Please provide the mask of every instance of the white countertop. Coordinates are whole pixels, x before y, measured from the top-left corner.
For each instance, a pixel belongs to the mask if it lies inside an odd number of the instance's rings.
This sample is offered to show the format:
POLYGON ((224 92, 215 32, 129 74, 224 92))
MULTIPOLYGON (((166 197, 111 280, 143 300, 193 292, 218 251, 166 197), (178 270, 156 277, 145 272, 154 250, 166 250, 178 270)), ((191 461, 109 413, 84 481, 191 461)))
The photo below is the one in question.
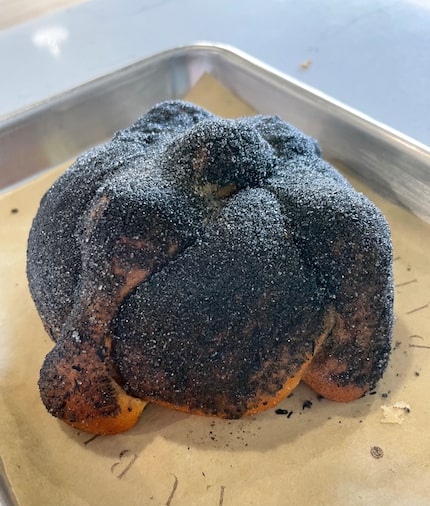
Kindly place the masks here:
POLYGON ((284 0, 259 0, 234 2, 229 0, 121 0, 91 0, 65 10, 61 10, 0 32, 0 59, 2 66, 0 85, 0 117, 11 113, 50 96, 163 50, 203 40, 231 45, 425 144, 430 145, 430 59, 428 55, 430 44, 430 0, 332 0, 328 1, 306 0, 299 2, 284 0))

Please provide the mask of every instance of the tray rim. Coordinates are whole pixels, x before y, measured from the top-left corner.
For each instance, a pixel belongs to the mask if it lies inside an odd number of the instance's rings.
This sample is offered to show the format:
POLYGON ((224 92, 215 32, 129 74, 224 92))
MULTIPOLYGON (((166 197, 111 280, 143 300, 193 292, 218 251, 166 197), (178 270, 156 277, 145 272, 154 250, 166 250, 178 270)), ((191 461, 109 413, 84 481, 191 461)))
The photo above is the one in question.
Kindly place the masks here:
POLYGON ((184 53, 202 52, 215 53, 220 56, 233 57, 243 60, 249 64, 260 69, 274 77, 287 83, 344 112, 388 135, 405 144, 409 144, 409 147, 423 152, 430 157, 430 146, 423 143, 382 122, 376 120, 370 116, 299 80, 283 72, 255 57, 231 45, 211 42, 202 40, 191 44, 177 46, 155 53, 122 66, 66 89, 60 93, 54 94, 0 117, 0 131, 12 123, 24 120, 26 116, 36 113, 40 110, 49 106, 69 95, 78 93, 90 86, 98 84, 108 77, 131 70, 140 64, 148 64, 184 53))
MULTIPOLYGON (((157 53, 151 57, 126 66, 119 69, 113 73, 120 72, 150 58, 156 59, 160 56, 164 55, 168 56, 173 55, 179 50, 181 51, 190 49, 214 49, 222 53, 227 53, 236 55, 241 58, 266 70, 272 74, 284 79, 319 98, 328 102, 337 107, 341 107, 345 111, 364 121, 373 125, 377 128, 384 130, 399 141, 408 142, 411 146, 415 145, 419 148, 424 148, 424 151, 430 153, 430 148, 399 132, 353 109, 309 86, 305 85, 299 81, 286 75, 250 56, 236 49, 217 45, 209 46, 205 43, 200 43, 192 46, 183 46, 159 53, 157 53)), ((34 112, 43 107, 47 106, 54 101, 70 93, 77 92, 87 85, 104 79, 109 73, 65 91, 36 103, 11 115, 10 118, 19 120, 25 118, 26 114, 34 112)), ((40 176, 43 172, 42 171, 31 176, 31 178, 40 176)), ((17 185, 20 185, 27 180, 20 181, 17 185)), ((2 122, 0 118, 0 130, 2 127, 2 122)), ((0 190, 0 197, 2 192, 0 190)))
MULTIPOLYGON (((78 154, 107 141, 118 131, 137 120, 133 109, 125 107, 124 123, 113 121, 104 133, 93 135, 101 126, 93 121, 95 129, 84 139, 74 132, 74 123, 69 121, 65 114, 67 107, 80 122, 84 120, 82 104, 86 101, 95 99, 96 108, 99 98, 106 109, 97 109, 96 119, 103 110, 109 111, 118 101, 106 102, 106 97, 118 90, 125 90, 131 82, 130 96, 140 96, 139 83, 150 82, 149 95, 140 97, 145 105, 145 110, 162 101, 182 98, 204 74, 209 74, 233 93, 253 107, 259 114, 278 115, 318 141, 322 149, 324 159, 338 168, 345 168, 389 200, 407 209, 425 222, 430 223, 430 147, 294 78, 232 46, 201 41, 193 44, 174 47, 128 64, 37 102, 0 120, 0 146, 5 141, 14 143, 27 135, 33 140, 21 155, 21 161, 34 153, 38 156, 33 171, 29 173, 18 163, 16 172, 0 189, 0 196, 13 190, 56 167, 74 159, 78 154), (69 126, 60 129, 65 136, 55 149, 41 149, 45 142, 51 142, 57 134, 57 123, 69 126), (154 76, 159 74, 160 86, 154 86, 154 76), (43 134, 38 137, 38 125, 42 125, 43 134), (77 143, 74 147, 67 139, 73 140, 75 135, 77 143), (268 96, 265 89, 273 91, 268 96)), ((5 157, 0 152, 0 168, 11 162, 14 167, 15 149, 9 149, 5 143, 5 157)), ((120 98, 127 104, 127 93, 120 98)))

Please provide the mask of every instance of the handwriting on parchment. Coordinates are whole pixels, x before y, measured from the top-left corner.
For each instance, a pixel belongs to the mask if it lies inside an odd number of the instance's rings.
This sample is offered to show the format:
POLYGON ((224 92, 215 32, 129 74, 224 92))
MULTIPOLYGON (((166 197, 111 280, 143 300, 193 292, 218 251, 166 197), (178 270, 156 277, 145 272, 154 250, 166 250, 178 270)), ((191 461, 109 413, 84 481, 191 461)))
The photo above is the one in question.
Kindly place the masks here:
MULTIPOLYGON (((405 290, 404 294, 410 294, 411 293, 410 289, 415 290, 415 285, 419 284, 419 279, 415 277, 410 277, 410 278, 395 284, 394 287, 397 291, 400 288, 405 290)), ((430 344, 428 344, 423 336, 415 334, 409 336, 410 341, 408 345, 411 348, 430 349, 430 344)), ((418 312, 420 314, 426 311, 427 313, 430 309, 430 303, 419 303, 417 299, 414 305, 409 306, 409 309, 404 312, 404 314, 409 316, 411 315, 415 316, 418 312)), ((409 265, 407 265, 406 272, 410 272, 414 269, 409 265)), ((416 297, 410 297, 407 302, 408 306, 411 300, 413 301, 416 297)), ((402 260, 398 255, 392 260, 395 261, 402 260)))
MULTIPOLYGON (((410 287, 415 287, 415 285, 419 284, 419 279, 415 277, 411 277, 404 281, 396 283, 394 286, 395 289, 404 288, 408 289, 410 287)), ((430 309, 430 305, 427 301, 427 303, 421 304, 411 308, 405 312, 406 315, 410 315, 421 311, 430 309)), ((400 256, 393 257, 393 262, 397 261, 402 260, 400 256)), ((409 264, 406 268, 406 272, 412 271, 413 269, 409 264)))
POLYGON ((133 452, 127 449, 120 452, 118 459, 111 467, 111 473, 119 479, 123 478, 137 459, 137 455, 133 452))
MULTIPOLYGON (((172 506, 172 502, 179 485, 179 481, 176 475, 172 474, 174 481, 171 491, 165 504, 165 506, 172 506)), ((218 506, 223 506, 224 502, 225 486, 221 485, 219 491, 219 495, 218 506)))
POLYGON ((166 506, 170 506, 177 489, 179 481, 177 477, 177 476, 172 474, 172 475, 174 478, 174 480, 173 487, 167 500, 165 504, 166 506))
MULTIPOLYGON (((129 449, 124 449, 119 454, 111 466, 110 470, 113 476, 119 480, 122 480, 130 470, 140 455, 129 449)), ((180 487, 180 479, 174 474, 170 472, 170 475, 173 479, 173 483, 171 483, 170 488, 166 482, 166 489, 170 491, 166 496, 166 500, 163 504, 166 506, 175 506, 175 497, 177 492, 180 487)), ((213 502, 214 506, 224 506, 226 486, 220 484, 217 498, 217 502, 213 502)), ((82 442, 84 446, 88 446, 101 436, 95 435, 82 442)), ((203 476, 206 477, 205 473, 201 472, 203 476)), ((206 488, 209 490, 210 486, 206 488)))

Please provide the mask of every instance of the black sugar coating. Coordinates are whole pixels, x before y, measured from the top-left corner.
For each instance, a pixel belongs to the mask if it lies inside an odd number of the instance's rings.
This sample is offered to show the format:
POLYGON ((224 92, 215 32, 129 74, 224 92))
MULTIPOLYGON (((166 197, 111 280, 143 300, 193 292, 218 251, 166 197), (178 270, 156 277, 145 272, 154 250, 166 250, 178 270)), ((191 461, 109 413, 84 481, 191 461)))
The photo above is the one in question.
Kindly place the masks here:
POLYGON ((233 196, 207 224, 199 239, 175 260, 136 289, 123 304, 117 316, 116 333, 119 337, 113 343, 113 357, 128 392, 137 397, 161 400, 176 405, 186 404, 192 409, 203 409, 210 413, 236 417, 246 412, 257 391, 271 398, 282 388, 287 380, 295 375, 307 356, 311 354, 316 340, 322 331, 321 324, 324 311, 323 294, 315 284, 312 274, 306 270, 294 245, 285 240, 286 231, 277 201, 269 192, 259 189, 248 189, 233 196), (284 363, 288 351, 288 364, 284 363))
MULTIPOLYGON (((29 236, 27 271, 31 294, 48 331, 54 339, 74 323, 67 320, 83 295, 95 296, 102 286, 96 278, 117 249, 121 233, 134 240, 159 237, 159 251, 175 242, 180 246, 176 255, 165 261, 120 304, 114 326, 113 358, 125 389, 136 395, 168 401, 234 417, 244 412, 258 390, 272 397, 312 351, 317 337, 323 330, 323 317, 331 304, 342 321, 358 329, 345 344, 328 339, 334 355, 347 365, 336 379, 339 385, 374 385, 386 368, 390 348, 393 298, 391 266, 391 244, 388 226, 378 209, 354 189, 335 169, 321 159, 319 144, 279 118, 266 116, 223 120, 194 105, 180 101, 167 101, 154 107, 129 128, 117 133, 112 141, 81 156, 50 189, 41 202, 29 236), (94 230, 89 225, 93 211, 105 197, 109 202, 94 230)), ((147 256, 135 261, 148 262, 147 256)))
MULTIPOLYGON (((148 161, 156 157, 175 136, 211 115, 202 109, 182 102, 170 102, 155 107, 128 129, 118 132, 111 142, 92 149, 80 156, 77 160, 53 185, 43 197, 33 222, 28 241, 27 262, 27 273, 31 294, 41 317, 52 338, 57 339, 75 303, 77 286, 79 285, 82 267, 81 256, 82 222, 99 190, 113 178, 117 178, 120 173, 126 174, 140 165, 143 173, 147 172, 148 161)), ((132 196, 134 188, 129 188, 132 196)), ((137 182, 140 176, 136 175, 137 182)))

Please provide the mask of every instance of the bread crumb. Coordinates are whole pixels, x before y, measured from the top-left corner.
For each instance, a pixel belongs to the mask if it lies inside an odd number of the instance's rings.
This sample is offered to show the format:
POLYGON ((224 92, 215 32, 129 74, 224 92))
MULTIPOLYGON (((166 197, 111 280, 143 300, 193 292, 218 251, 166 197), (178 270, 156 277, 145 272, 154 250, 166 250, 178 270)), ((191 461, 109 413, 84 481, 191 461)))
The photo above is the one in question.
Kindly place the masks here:
POLYGON ((312 60, 310 59, 308 59, 306 60, 300 64, 300 68, 301 70, 305 70, 309 69, 309 68, 312 64, 312 60))
POLYGON ((382 405, 381 408, 383 411, 383 415, 381 419, 381 423, 396 424, 403 424, 405 415, 410 412, 410 405, 403 401, 399 401, 390 406, 382 405))

